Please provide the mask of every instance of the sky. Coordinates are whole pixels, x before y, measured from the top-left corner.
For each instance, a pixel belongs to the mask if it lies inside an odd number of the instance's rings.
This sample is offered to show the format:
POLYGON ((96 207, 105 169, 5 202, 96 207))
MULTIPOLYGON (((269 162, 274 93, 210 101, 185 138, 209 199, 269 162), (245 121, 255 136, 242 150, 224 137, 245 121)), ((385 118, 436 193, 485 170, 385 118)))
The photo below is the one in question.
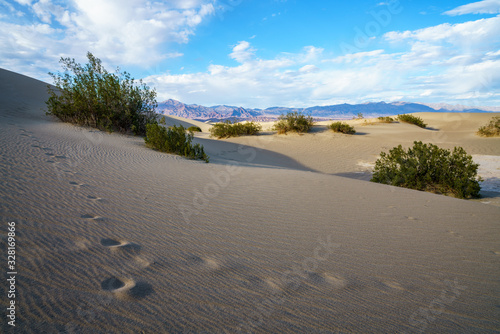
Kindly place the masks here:
POLYGON ((60 57, 69 57, 85 64, 87 51, 101 60, 110 72, 119 67, 137 79, 142 79, 157 91, 157 100, 175 99, 185 103, 209 106, 224 104, 249 108, 284 107, 305 107, 349 103, 405 101, 409 102, 458 104, 472 106, 500 106, 500 0, 467 1, 385 0, 320 1, 314 0, 174 0, 164 1, 132 0, 0 0, 0 67, 52 83, 48 72, 61 72, 60 57))

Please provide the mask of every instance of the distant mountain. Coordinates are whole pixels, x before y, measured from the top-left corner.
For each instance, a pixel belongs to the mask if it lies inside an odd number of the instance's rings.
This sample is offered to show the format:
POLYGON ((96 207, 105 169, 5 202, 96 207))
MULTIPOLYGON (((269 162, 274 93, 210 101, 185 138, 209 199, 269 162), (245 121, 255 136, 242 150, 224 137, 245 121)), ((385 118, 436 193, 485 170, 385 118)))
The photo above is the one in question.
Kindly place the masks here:
POLYGON ((300 112, 314 116, 312 117, 335 119, 349 119, 355 117, 360 113, 366 118, 410 113, 427 112, 500 112, 500 107, 474 107, 457 105, 439 104, 429 104, 402 102, 396 102, 388 103, 382 102, 358 104, 354 105, 348 104, 344 104, 325 106, 319 106, 304 108, 273 107, 265 109, 247 109, 240 107, 221 105, 207 107, 194 104, 188 105, 172 99, 159 103, 158 111, 163 114, 205 121, 209 120, 232 119, 239 119, 268 120, 289 112, 300 112))
POLYGON ((427 104, 421 103, 424 105, 426 105, 438 111, 459 112, 500 112, 500 107, 492 107, 486 106, 480 107, 476 106, 454 105, 447 104, 443 103, 435 103, 427 104))
POLYGON ((170 99, 158 104, 158 111, 163 114, 168 115, 172 115, 191 119, 202 120, 229 119, 233 118, 242 119, 249 119, 261 116, 260 112, 252 110, 248 110, 241 107, 228 106, 222 105, 207 107, 194 104, 188 105, 172 99, 170 99))

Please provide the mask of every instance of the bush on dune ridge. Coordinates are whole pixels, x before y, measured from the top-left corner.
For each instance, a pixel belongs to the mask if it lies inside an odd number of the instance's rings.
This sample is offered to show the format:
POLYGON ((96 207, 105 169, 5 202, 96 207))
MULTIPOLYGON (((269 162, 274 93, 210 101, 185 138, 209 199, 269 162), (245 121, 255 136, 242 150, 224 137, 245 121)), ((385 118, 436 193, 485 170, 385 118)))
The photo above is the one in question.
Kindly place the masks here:
POLYGON ((307 133, 312 127, 314 123, 311 115, 307 116, 299 112, 289 112, 285 115, 283 114, 278 117, 278 121, 275 122, 274 126, 274 130, 278 131, 278 134, 285 134, 288 132, 307 133))
POLYGON ((425 144, 415 141, 414 146, 407 151, 403 149, 401 145, 390 150, 388 155, 383 151, 376 163, 371 181, 381 183, 413 189, 453 195, 459 198, 478 198, 480 189, 479 182, 481 178, 477 176, 478 164, 474 163, 471 156, 467 154, 463 148, 456 146, 452 152, 432 144, 425 144))
POLYGON ((390 123, 394 122, 394 119, 391 117, 384 117, 380 116, 382 117, 378 117, 378 121, 382 123, 390 123))
MULTIPOLYGON (((157 106, 156 97, 156 91, 151 89, 140 81, 138 86, 127 72, 120 73, 118 69, 115 74, 110 73, 101 65, 101 61, 88 52, 87 56, 89 63, 84 66, 69 58, 61 58, 61 62, 65 72, 56 74, 48 73, 54 78, 55 90, 49 86, 49 98, 46 102, 48 109, 47 114, 56 116, 62 121, 85 126, 89 126, 110 132, 115 131, 145 136, 146 145, 159 151, 178 154, 193 159, 201 159, 207 162, 209 158, 204 152, 203 146, 191 144, 193 137, 192 131, 188 135, 183 127, 174 127, 167 129, 158 124, 159 115, 154 111, 157 106)), ((160 117, 160 124, 165 124, 165 117, 160 117)))
POLYGON ((345 123, 338 121, 340 122, 335 122, 330 125, 329 127, 332 131, 347 134, 352 134, 356 133, 355 129, 351 126, 349 124, 345 123))
POLYGON ((477 132, 478 135, 486 137, 491 137, 500 136, 500 117, 496 116, 498 117, 493 117, 488 124, 479 128, 477 132))
POLYGON ((186 130, 182 125, 178 126, 174 126, 167 128, 157 124, 148 124, 147 127, 145 141, 147 146, 162 152, 177 154, 192 159, 198 159, 203 160, 208 163, 210 158, 205 154, 203 146, 196 144, 192 145, 193 135, 191 131, 186 135, 186 130))
POLYGON ((401 114, 403 115, 398 115, 397 119, 400 121, 407 123, 416 125, 422 128, 426 128, 427 124, 423 122, 423 120, 419 117, 407 114, 401 114))
POLYGON ((156 97, 156 91, 151 89, 140 80, 137 86, 134 79, 126 72, 109 73, 101 64, 100 60, 88 52, 87 56, 89 63, 83 66, 71 58, 61 58, 60 62, 64 70, 63 74, 57 74, 49 73, 54 80, 55 89, 49 88, 50 97, 46 103, 48 108, 47 114, 56 116, 63 121, 85 126, 89 126, 110 132, 115 131, 126 133, 132 132, 137 135, 144 135, 146 131, 146 125, 156 123, 158 118, 154 110, 157 106, 156 97))
POLYGON ((189 126, 187 130, 191 132, 202 132, 202 129, 200 127, 196 126, 189 126))
POLYGON ((219 139, 223 138, 236 137, 244 135, 254 135, 261 131, 262 127, 260 124, 252 122, 240 123, 237 122, 231 123, 230 119, 225 121, 214 124, 210 130, 211 136, 219 139))

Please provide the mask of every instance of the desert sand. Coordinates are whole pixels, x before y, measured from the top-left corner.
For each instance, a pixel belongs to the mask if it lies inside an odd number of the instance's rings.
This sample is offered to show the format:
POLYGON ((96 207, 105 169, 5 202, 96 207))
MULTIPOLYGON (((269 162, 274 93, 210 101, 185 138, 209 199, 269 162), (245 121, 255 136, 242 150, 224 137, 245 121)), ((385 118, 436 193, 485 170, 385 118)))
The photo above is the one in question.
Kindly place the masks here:
MULTIPOLYGON (((206 123, 195 140, 203 144, 211 160, 210 164, 146 149, 142 138, 106 133, 59 122, 45 115, 46 83, 0 69, 0 210, 2 254, 6 254, 8 222, 16 222, 16 327, 8 326, 5 312, 9 301, 4 283, 0 294, 3 333, 432 333, 492 333, 500 331, 500 207, 495 205, 500 138, 479 138, 473 132, 494 114, 420 114, 431 130, 400 123, 363 125, 363 120, 350 121, 359 133, 353 137, 326 131, 326 123, 317 125, 311 134, 279 136, 269 131, 258 136, 218 140, 208 138, 206 123), (482 173, 489 176, 488 196, 475 202, 368 182, 370 168, 380 152, 401 144, 408 146, 416 139, 448 148, 459 145, 484 162, 482 173)), ((195 124, 189 120, 168 118, 169 124, 195 124)), ((7 256, 1 269, 7 279, 7 256)))

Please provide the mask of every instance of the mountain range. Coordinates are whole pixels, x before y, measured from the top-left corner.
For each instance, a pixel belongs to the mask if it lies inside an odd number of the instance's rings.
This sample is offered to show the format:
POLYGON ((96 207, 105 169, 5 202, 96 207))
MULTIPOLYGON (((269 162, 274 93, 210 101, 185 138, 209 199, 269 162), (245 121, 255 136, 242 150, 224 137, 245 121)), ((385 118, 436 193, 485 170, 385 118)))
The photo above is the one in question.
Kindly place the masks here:
POLYGON ((311 115, 316 118, 337 119, 351 119, 361 113, 365 118, 422 112, 500 112, 500 107, 476 107, 460 105, 438 104, 430 104, 403 102, 396 102, 388 103, 382 102, 358 104, 343 104, 302 108, 273 107, 265 109, 253 109, 233 106, 219 105, 208 107, 195 104, 185 104, 176 100, 170 99, 158 104, 157 111, 162 114, 175 116, 204 121, 210 121, 230 119, 245 120, 256 120, 261 121, 274 119, 278 116, 290 112, 300 112, 311 115))

